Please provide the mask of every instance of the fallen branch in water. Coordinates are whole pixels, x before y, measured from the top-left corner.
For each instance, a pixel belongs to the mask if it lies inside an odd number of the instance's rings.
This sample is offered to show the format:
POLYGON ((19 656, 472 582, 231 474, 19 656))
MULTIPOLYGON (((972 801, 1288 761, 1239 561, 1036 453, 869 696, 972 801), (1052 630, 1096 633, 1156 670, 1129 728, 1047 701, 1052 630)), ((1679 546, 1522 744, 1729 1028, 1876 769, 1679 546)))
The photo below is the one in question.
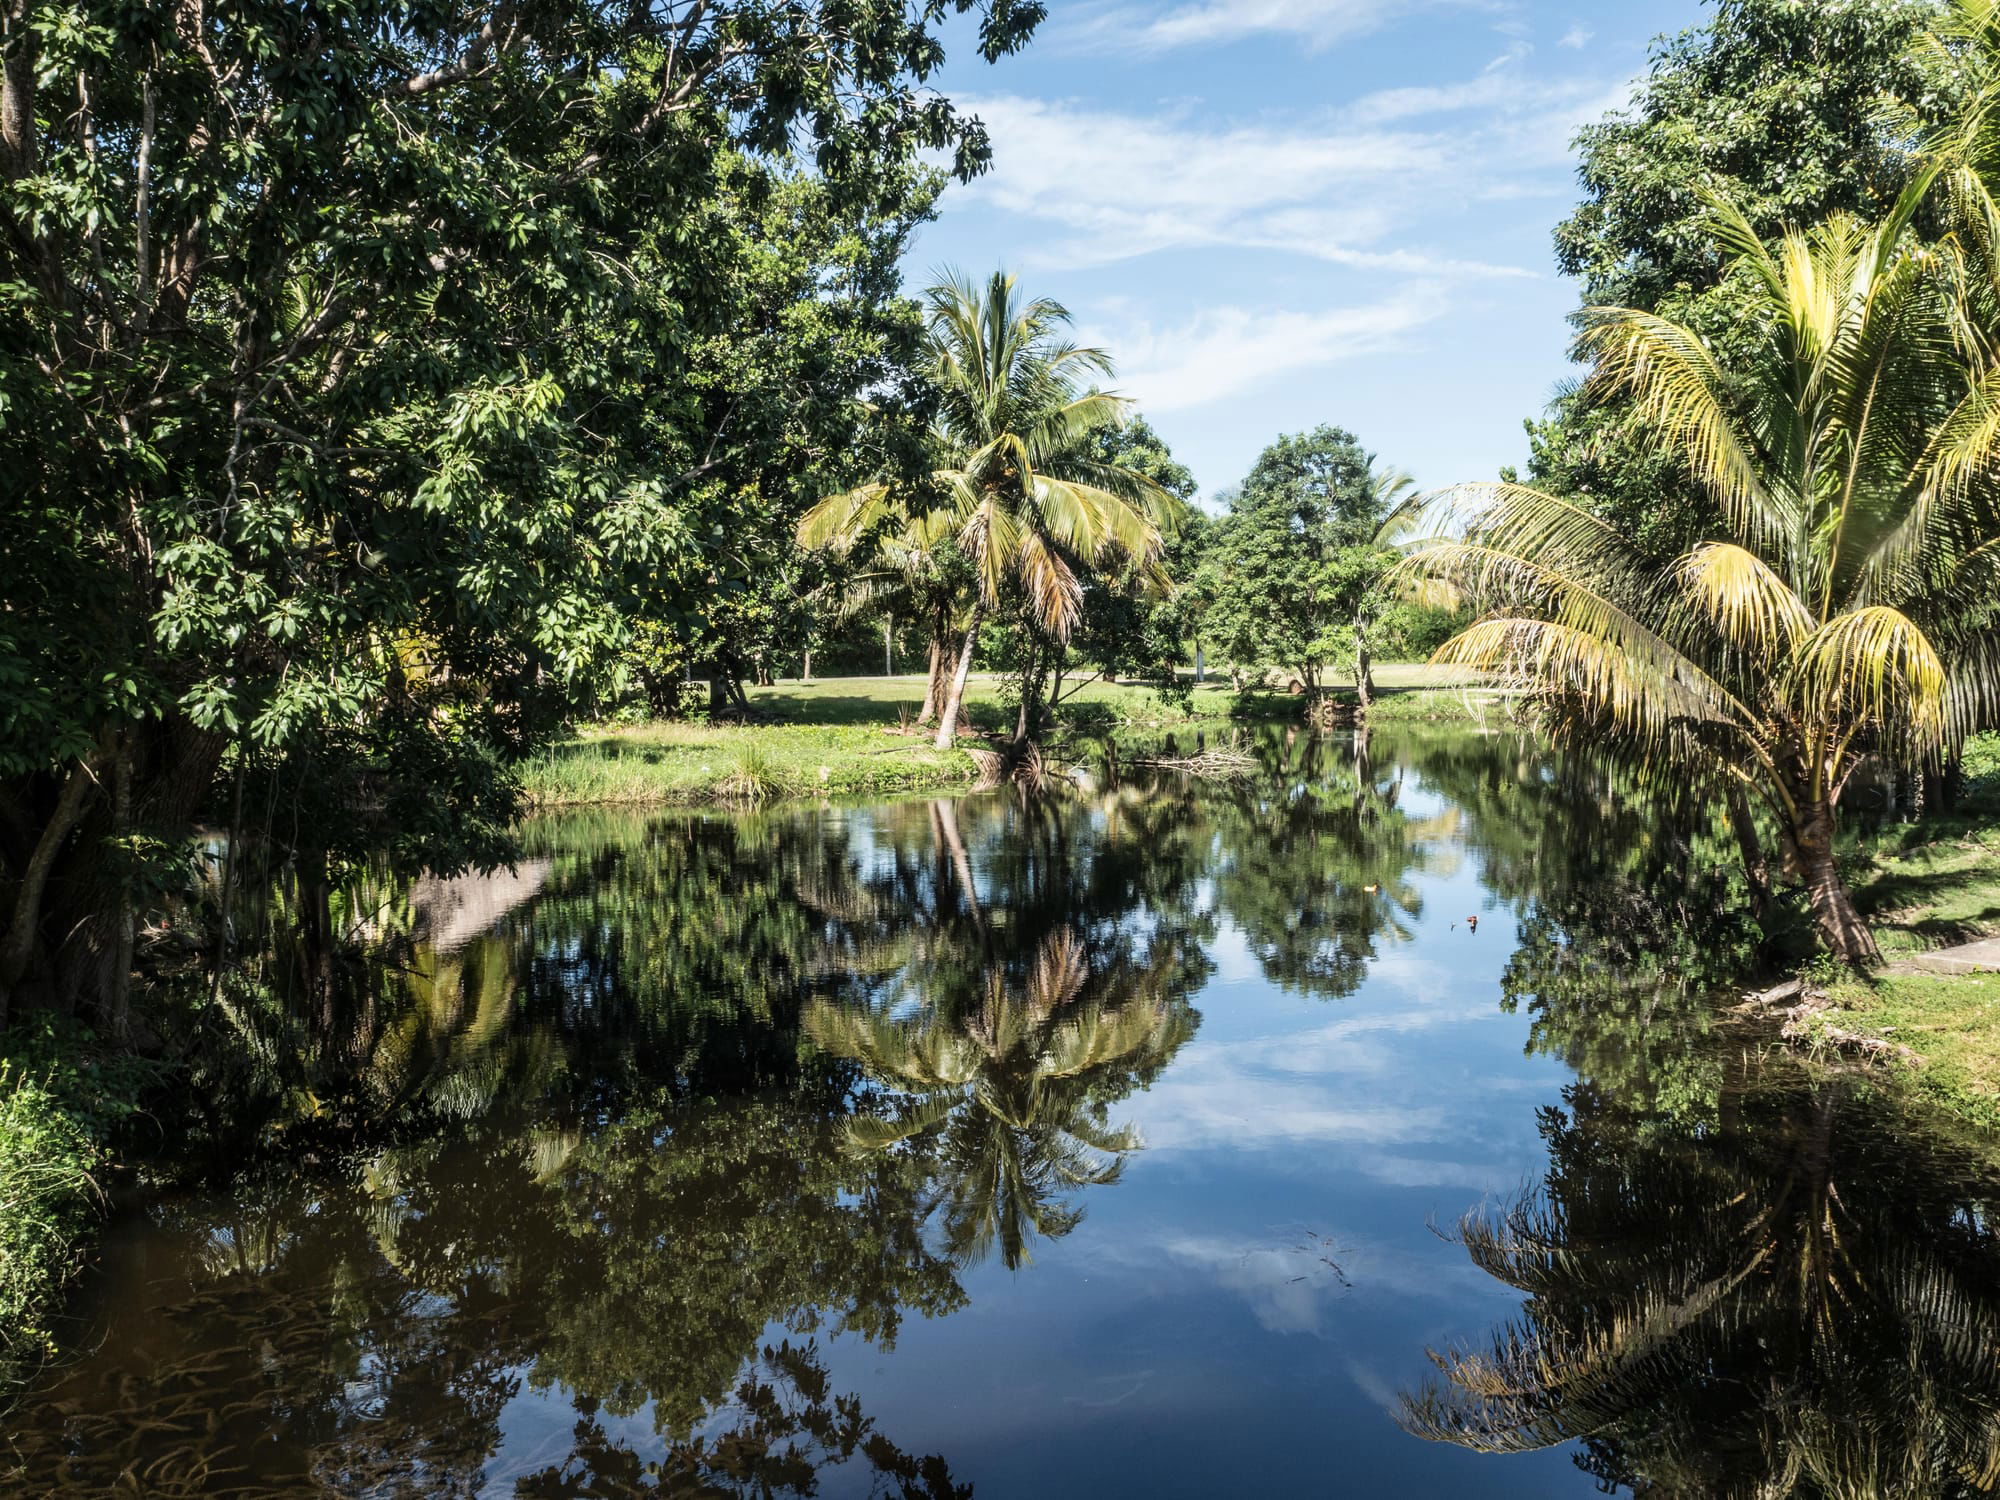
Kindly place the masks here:
POLYGON ((1212 749, 1192 756, 1139 758, 1126 762, 1129 766, 1168 769, 1201 776, 1232 776, 1246 774, 1255 769, 1256 760, 1246 753, 1231 749, 1212 749))

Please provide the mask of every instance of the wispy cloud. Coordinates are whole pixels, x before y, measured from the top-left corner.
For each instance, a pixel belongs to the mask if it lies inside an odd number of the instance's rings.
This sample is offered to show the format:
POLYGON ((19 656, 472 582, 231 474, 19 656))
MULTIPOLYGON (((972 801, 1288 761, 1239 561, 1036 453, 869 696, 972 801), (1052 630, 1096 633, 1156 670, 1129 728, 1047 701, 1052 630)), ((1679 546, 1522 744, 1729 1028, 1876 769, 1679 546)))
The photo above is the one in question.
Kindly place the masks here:
POLYGON ((1559 39, 1558 45, 1565 48, 1580 50, 1588 45, 1595 35, 1591 30, 1580 24, 1575 24, 1559 39))
MULTIPOLYGON (((1369 128, 1443 114, 1485 110, 1491 115, 1490 128, 1499 133, 1509 119, 1555 117, 1563 126, 1560 138, 1565 145, 1574 125, 1600 111, 1608 86, 1597 78, 1537 78, 1526 69, 1533 50, 1524 43, 1517 43, 1471 78, 1443 84, 1386 89, 1362 96, 1346 109, 1344 118, 1356 127, 1369 128)), ((1547 165, 1545 159, 1538 155, 1529 165, 1547 165)))
POLYGON ((1240 392, 1303 369, 1322 366, 1406 345, 1413 331, 1443 315, 1449 305, 1441 287, 1424 283, 1410 286, 1379 302, 1316 312, 1256 310, 1228 306, 1204 310, 1184 323, 1160 328, 1136 322, 1104 336, 1103 341, 1120 352, 1119 388, 1132 396, 1149 412, 1166 412, 1193 407, 1240 392))
POLYGON ((1528 274, 1516 268, 1434 254, 1418 246, 1382 243, 1409 224, 1440 180, 1458 175, 1464 144, 1453 137, 1350 126, 1281 130, 1258 126, 1213 127, 1188 114, 1136 115, 1059 101, 1000 96, 969 101, 993 134, 994 168, 967 192, 1010 215, 1052 221, 1069 233, 1040 241, 1030 257, 1038 264, 1076 267, 1105 264, 1161 250, 1223 247, 1280 250, 1363 269, 1441 276, 1528 274))
POLYGON ((1512 8, 1499 0, 1357 0, 1196 0, 1160 12, 1157 8, 1121 3, 1102 4, 1086 8, 1071 24, 1055 33, 1058 40, 1079 47, 1111 47, 1155 52, 1234 41, 1261 35, 1288 36, 1320 49, 1376 30, 1421 11, 1464 10, 1500 15, 1512 8))

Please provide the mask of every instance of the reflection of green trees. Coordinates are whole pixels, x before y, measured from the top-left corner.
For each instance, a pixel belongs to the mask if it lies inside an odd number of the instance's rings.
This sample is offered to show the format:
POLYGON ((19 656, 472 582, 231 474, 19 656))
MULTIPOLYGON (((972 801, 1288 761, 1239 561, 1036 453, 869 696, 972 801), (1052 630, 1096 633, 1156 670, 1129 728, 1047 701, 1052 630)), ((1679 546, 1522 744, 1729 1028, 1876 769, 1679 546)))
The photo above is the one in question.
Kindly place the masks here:
POLYGON ((1159 944, 1144 962, 1118 963, 1093 974, 1078 935, 1064 928, 1042 940, 1021 979, 998 959, 986 972, 983 993, 970 1005, 947 985, 929 989, 922 1009, 907 1018, 876 1006, 817 1003, 806 1013, 805 1032, 827 1052, 859 1062, 871 1078, 906 1095, 896 1114, 849 1123, 852 1147, 871 1154, 916 1139, 935 1147, 934 1201, 939 1205, 946 1251, 960 1265, 997 1253, 1010 1269, 1021 1265, 1033 1236, 1060 1237, 1081 1222, 1082 1209, 1064 1196, 1077 1189, 1114 1183, 1138 1138, 1108 1121, 1109 1105, 1155 1075, 1194 1031, 1197 1019, 1185 1000, 1189 961, 1177 943, 1159 944))
MULTIPOLYGON (((109 1491, 121 1473, 148 1474, 144 1494, 208 1494, 228 1471, 246 1465, 266 1493, 453 1493, 469 1490, 499 1443, 501 1409, 525 1388, 565 1392, 584 1418, 650 1409, 664 1441, 645 1461, 666 1477, 699 1473, 718 1485, 741 1460, 742 1493, 801 1464, 894 1454, 821 1376, 791 1391, 809 1410, 794 1431, 775 1419, 770 1386, 808 1367, 743 1369, 775 1324, 795 1341, 848 1333, 888 1347, 907 1314, 938 1315, 963 1302, 950 1264, 927 1250, 922 1229, 930 1162, 923 1152, 861 1159, 844 1149, 854 1089, 844 1069, 810 1068, 785 1090, 731 1103, 664 1099, 611 1125, 486 1130, 378 1153, 348 1183, 241 1191, 226 1218, 170 1209, 144 1275, 116 1280, 106 1312, 121 1343, 73 1365, 24 1415, 18 1493, 40 1493, 60 1473, 109 1491), (163 1286, 186 1289, 155 1307, 163 1286)), ((597 1470, 614 1458, 584 1420, 570 1456, 542 1473, 540 1494, 563 1473, 597 1470)))
POLYGON ((1582 1440, 1582 1464, 1605 1483, 1668 1497, 1946 1497, 1988 1492, 2000 1481, 2000 1253, 1991 1226, 2000 1178, 1906 1135, 1881 1101, 1842 1089, 1813 1089, 1794 1077, 1744 1079, 1725 1094, 1725 1128, 1672 1130, 1606 1104, 1581 1085, 1544 1122, 1552 1162, 1543 1186, 1508 1207, 1468 1217, 1461 1235, 1474 1264, 1528 1295, 1521 1321, 1498 1329, 1487 1346, 1435 1354, 1442 1376, 1405 1405, 1405 1422, 1419 1434, 1498 1454, 1582 1440))
POLYGON ((1242 776, 1206 784, 1175 786, 1157 777, 1140 800, 1158 802, 1148 845, 1196 849, 1201 870, 1213 878, 1215 908, 1235 924, 1272 982, 1316 996, 1338 998, 1359 987, 1383 942, 1407 942, 1423 906, 1417 876, 1449 873, 1454 863, 1452 815, 1413 818, 1402 808, 1403 773, 1395 757, 1377 758, 1371 734, 1323 736, 1293 728, 1259 733, 1243 743, 1256 767, 1242 776))
POLYGON ((1432 736, 1413 738, 1398 747, 1414 776, 1458 810, 1465 844, 1480 863, 1483 884, 1518 914, 1519 940, 1503 976, 1503 1007, 1531 1015, 1530 1050, 1558 1057, 1594 1086, 1671 1110, 1711 1109, 1720 1083, 1715 1049, 1704 1045, 1714 1026, 1715 999, 1753 969, 1758 935, 1732 833, 1716 808, 1691 796, 1677 800, 1629 771, 1550 748, 1529 736, 1432 736))

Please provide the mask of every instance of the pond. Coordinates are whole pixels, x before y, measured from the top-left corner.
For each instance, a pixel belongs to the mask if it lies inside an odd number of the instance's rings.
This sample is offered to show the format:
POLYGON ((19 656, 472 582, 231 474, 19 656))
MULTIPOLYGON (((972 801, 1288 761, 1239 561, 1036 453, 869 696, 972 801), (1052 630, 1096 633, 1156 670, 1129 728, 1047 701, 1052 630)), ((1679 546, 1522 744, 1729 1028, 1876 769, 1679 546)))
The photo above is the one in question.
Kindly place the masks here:
POLYGON ((1243 771, 1202 781, 1112 760, 1044 791, 726 813, 601 812, 536 823, 515 870, 407 889, 358 918, 378 954, 360 998, 286 1039, 268 1016, 239 1016, 245 1037, 316 1058, 264 1123, 268 1148, 210 1193, 164 1194, 120 1214, 76 1303, 71 1351, 13 1411, 10 1494, 660 1496, 1781 1495, 1985 1493, 2000 1477, 2000 1180, 1981 1155, 1862 1077, 1815 1076, 1716 1004, 1749 942, 1724 842, 1699 814, 1653 807, 1616 776, 1512 735, 1379 730, 1365 737, 1266 736, 1243 771))

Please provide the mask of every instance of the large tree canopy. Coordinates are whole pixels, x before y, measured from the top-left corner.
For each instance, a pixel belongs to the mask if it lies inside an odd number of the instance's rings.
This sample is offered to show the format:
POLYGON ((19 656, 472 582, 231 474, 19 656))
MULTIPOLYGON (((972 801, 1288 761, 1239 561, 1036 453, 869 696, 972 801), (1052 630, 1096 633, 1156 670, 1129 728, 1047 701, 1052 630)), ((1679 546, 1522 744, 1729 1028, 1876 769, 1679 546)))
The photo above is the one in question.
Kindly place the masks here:
POLYGON ((1386 511, 1371 457, 1346 430, 1325 424, 1307 433, 1282 435, 1262 452, 1215 529, 1200 587, 1209 600, 1203 634, 1236 663, 1284 666, 1309 689, 1316 689, 1326 663, 1352 658, 1357 606, 1380 569, 1370 565, 1372 539, 1386 511))
POLYGON ((948 11, 977 11, 978 46, 990 59, 1021 44, 1043 11, 1021 0, 860 0, 833 10, 756 0, 675 0, 636 9, 565 0, 470 9, 351 0, 320 6, 23 4, 0 17, 0 167, 8 184, 0 256, 0 459, 12 496, 0 524, 11 573, 0 636, 0 866, 9 900, 0 952, 0 999, 31 977, 75 995, 122 989, 136 870, 106 852, 178 836, 229 760, 273 777, 246 800, 322 851, 369 820, 391 828, 410 863, 492 855, 509 802, 493 761, 520 748, 639 610, 666 615, 718 571, 725 479, 745 484, 744 441, 766 451, 775 426, 802 461, 857 445, 851 395, 880 381, 888 258, 836 254, 802 278, 765 275, 759 259, 784 255, 787 207, 893 241, 930 200, 916 153, 942 149, 967 173, 985 158, 984 134, 925 85, 943 56, 934 28, 948 11), (744 390, 720 341, 782 339, 803 295, 827 322, 813 354, 744 390))
MULTIPOLYGON (((1744 288, 1724 285, 1725 262, 1704 219, 1703 193, 1725 194, 1765 241, 1839 210, 1871 217, 1886 211, 1913 173, 1910 130, 1946 115, 1955 90, 1954 71, 1915 57, 1912 45, 1938 7, 1929 0, 1722 0, 1704 25, 1660 42, 1631 106, 1583 129, 1576 139, 1584 200, 1554 231, 1558 265, 1580 281, 1584 304, 1624 306, 1674 317, 1708 337, 1730 340, 1743 325, 1744 288)), ((1559 397, 1547 418, 1529 422, 1531 483, 1587 504, 1660 558, 1672 557, 1714 529, 1715 511, 1679 460, 1636 430, 1629 402, 1592 403, 1571 392, 1559 397)))

